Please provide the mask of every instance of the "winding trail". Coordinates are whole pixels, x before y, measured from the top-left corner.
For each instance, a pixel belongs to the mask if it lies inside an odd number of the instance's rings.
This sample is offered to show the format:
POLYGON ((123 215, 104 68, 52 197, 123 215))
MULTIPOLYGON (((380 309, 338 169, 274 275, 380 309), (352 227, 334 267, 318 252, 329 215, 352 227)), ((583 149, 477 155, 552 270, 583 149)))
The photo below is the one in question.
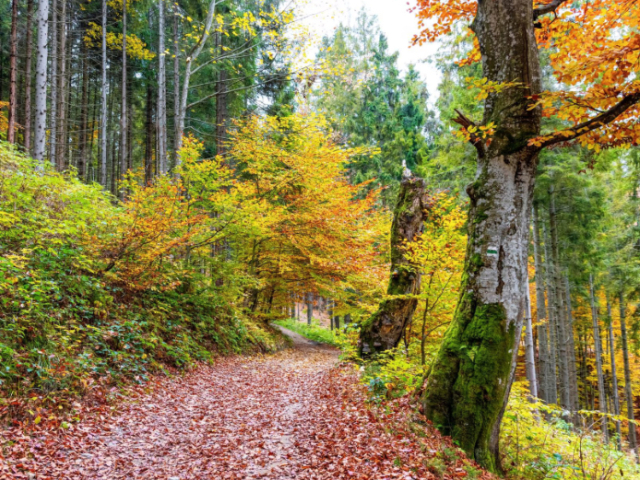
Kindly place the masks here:
POLYGON ((443 447, 442 439, 433 437, 433 445, 407 431, 392 430, 408 409, 397 405, 395 412, 374 414, 365 404, 365 396, 352 366, 338 366, 338 351, 305 339, 293 332, 285 331, 292 339, 296 348, 268 356, 225 359, 210 367, 202 367, 182 377, 168 380, 163 385, 120 406, 115 414, 86 418, 68 430, 38 437, 25 437, 17 442, 5 470, 0 469, 0 479, 154 479, 173 480, 202 479, 274 479, 408 479, 465 478, 461 460, 454 461, 436 476, 428 460, 443 447), (21 468, 16 467, 19 455, 21 468))

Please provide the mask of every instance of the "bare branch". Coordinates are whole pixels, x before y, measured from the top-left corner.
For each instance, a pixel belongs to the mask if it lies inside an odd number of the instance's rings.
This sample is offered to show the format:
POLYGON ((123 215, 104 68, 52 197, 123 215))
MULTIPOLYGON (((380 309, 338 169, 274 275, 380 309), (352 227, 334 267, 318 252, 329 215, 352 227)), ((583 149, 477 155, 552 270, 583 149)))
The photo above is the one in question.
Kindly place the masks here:
POLYGON ((611 123, 630 108, 636 105, 640 100, 640 91, 626 96, 617 104, 601 114, 593 118, 568 129, 557 132, 544 140, 538 148, 541 149, 563 142, 567 142, 575 139, 585 134, 611 123))
POLYGON ((558 8, 568 0, 555 0, 550 3, 546 5, 541 6, 533 10, 533 21, 537 20, 539 17, 548 13, 555 12, 557 8, 558 8))

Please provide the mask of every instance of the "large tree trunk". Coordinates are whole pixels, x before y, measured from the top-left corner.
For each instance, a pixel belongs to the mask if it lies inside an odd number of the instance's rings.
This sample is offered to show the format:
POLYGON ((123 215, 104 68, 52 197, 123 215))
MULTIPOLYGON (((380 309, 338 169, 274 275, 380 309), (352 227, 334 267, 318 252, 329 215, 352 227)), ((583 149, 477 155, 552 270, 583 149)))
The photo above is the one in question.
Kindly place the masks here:
POLYGON ((627 405, 627 417, 629 421, 629 447, 636 456, 636 461, 640 464, 640 457, 637 446, 636 431, 634 409, 634 399, 632 391, 632 381, 630 365, 628 344, 627 337, 625 299, 621 292, 619 301, 621 334, 621 338, 623 353, 625 381, 625 394, 627 405))
POLYGON ((32 80, 31 76, 32 68, 32 38, 33 30, 32 26, 33 22, 33 0, 27 0, 27 13, 26 36, 25 72, 25 87, 24 124, 24 144, 25 150, 28 154, 31 152, 32 116, 31 112, 32 104, 32 80))
POLYGON ((37 18, 37 26, 38 30, 37 43, 36 74, 35 108, 34 143, 34 158, 43 162, 46 146, 46 130, 47 108, 46 100, 47 92, 47 86, 48 28, 49 6, 48 0, 40 0, 38 5, 37 18))
POLYGON ((377 312, 369 319, 363 323, 360 336, 360 353, 366 355, 395 348, 402 338, 405 329, 414 314, 418 301, 416 296, 419 292, 419 274, 405 257, 404 243, 415 240, 422 230, 424 218, 424 211, 428 206, 428 197, 424 180, 406 174, 402 180, 394 215, 391 233, 391 276, 387 292, 390 298, 382 302, 377 312))
POLYGON ((17 34, 18 12, 18 0, 12 0, 11 32, 10 45, 10 100, 8 120, 7 140, 11 143, 15 143, 16 120, 18 96, 17 73, 17 34))
POLYGON ((541 75, 533 21, 533 3, 529 0, 487 0, 478 2, 478 11, 472 26, 479 42, 484 76, 490 81, 499 83, 514 82, 519 86, 490 93, 485 103, 484 124, 494 123, 496 127, 492 141, 488 146, 479 139, 474 140, 479 155, 476 181, 468 188, 470 200, 468 248, 460 300, 453 320, 430 372, 424 398, 426 416, 446 434, 451 435, 468 454, 490 470, 499 471, 499 430, 514 376, 519 341, 524 317, 525 291, 528 286, 527 265, 531 203, 539 151, 528 147, 528 140, 539 135, 541 111, 532 107, 530 98, 541 91, 541 75))

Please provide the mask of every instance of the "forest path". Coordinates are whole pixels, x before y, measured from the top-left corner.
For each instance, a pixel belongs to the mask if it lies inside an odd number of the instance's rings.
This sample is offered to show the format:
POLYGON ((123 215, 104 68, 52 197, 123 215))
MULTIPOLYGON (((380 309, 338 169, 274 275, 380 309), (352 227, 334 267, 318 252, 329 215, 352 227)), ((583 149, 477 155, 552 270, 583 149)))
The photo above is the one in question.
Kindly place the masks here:
MULTIPOLYGON (((385 414, 373 412, 365 406, 365 395, 352 366, 336 366, 339 352, 333 348, 310 341, 292 332, 285 332, 292 337, 295 348, 274 355, 223 359, 213 366, 200 368, 182 377, 163 381, 151 391, 121 405, 116 414, 87 417, 67 431, 57 431, 52 435, 24 438, 19 442, 22 470, 11 468, 16 476, 3 476, 0 468, 0 478, 53 479, 159 479, 168 480, 207 479, 274 479, 437 479, 426 467, 428 457, 444 447, 440 438, 418 438, 402 427, 407 409, 397 406, 385 414)), ((458 478, 466 475, 455 460, 441 478, 458 478)))

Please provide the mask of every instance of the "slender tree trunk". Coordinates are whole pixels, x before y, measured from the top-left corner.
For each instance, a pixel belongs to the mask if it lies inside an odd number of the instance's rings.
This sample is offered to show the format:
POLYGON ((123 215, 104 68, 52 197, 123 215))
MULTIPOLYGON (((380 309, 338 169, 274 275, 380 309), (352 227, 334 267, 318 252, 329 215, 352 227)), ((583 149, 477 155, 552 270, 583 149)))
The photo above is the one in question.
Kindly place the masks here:
MULTIPOLYGON (((539 136, 541 109, 531 106, 531 97, 541 92, 541 73, 533 21, 533 3, 529 0, 494 0, 478 2, 477 13, 472 25, 481 48, 483 76, 494 83, 516 82, 520 87, 492 93, 486 98, 483 123, 496 125, 496 134, 489 145, 476 138, 474 145, 478 152, 477 180, 468 188, 470 200, 468 245, 462 293, 454 318, 431 369, 424 395, 425 415, 446 434, 450 435, 473 458, 490 470, 500 471, 499 439, 500 425, 508 399, 515 372, 519 341, 525 313, 525 290, 528 285, 528 255, 530 211, 538 159, 538 150, 528 146, 528 139, 539 136)), ((456 121, 470 126, 470 120, 460 115, 456 121)))
POLYGON ((48 30, 49 4, 48 0, 40 0, 38 4, 37 21, 38 34, 37 39, 36 74, 35 111, 34 158, 41 162, 44 160, 46 145, 46 130, 47 108, 46 98, 47 96, 47 84, 48 30))
POLYGON ((158 56, 159 65, 158 72, 158 90, 157 113, 157 155, 159 170, 162 175, 168 171, 166 152, 167 154, 167 132, 166 123, 167 119, 166 108, 166 58, 165 53, 166 49, 165 42, 165 11, 164 0, 158 0, 159 19, 158 24, 159 37, 158 56))
POLYGON ((626 312, 624 294, 620 293, 619 301, 621 334, 621 340, 623 352, 625 383, 625 394, 627 405, 627 417, 629 420, 629 445, 630 449, 634 454, 638 463, 640 463, 640 455, 637 448, 636 427, 634 423, 635 418, 634 411, 634 399, 632 391, 632 382, 626 326, 626 312))
POLYGON ((57 31, 59 36, 57 60, 58 65, 57 69, 58 73, 57 99, 51 100, 57 102, 57 129, 55 149, 55 153, 56 163, 59 171, 65 170, 67 163, 65 156, 66 137, 65 128, 67 108, 66 97, 67 86, 66 75, 66 40, 67 36, 66 27, 66 12, 67 0, 60 0, 61 4, 60 21, 57 31))
POLYGON ((179 128, 180 123, 179 119, 180 115, 180 60, 179 39, 178 35, 179 31, 178 20, 177 3, 174 4, 173 21, 173 50, 174 54, 173 73, 174 93, 173 97, 174 101, 174 163, 177 164, 177 158, 178 146, 181 142, 181 138, 182 134, 179 128))
POLYGON ((418 301, 416 296, 419 292, 420 284, 419 274, 405 256, 404 242, 413 241, 422 230, 424 219, 424 210, 430 206, 425 181, 413 176, 405 175, 402 180, 395 210, 391 233, 391 274, 387 294, 390 298, 382 302, 376 312, 362 324, 359 347, 361 354, 367 355, 395 348, 402 339, 405 329, 414 314, 418 301))
POLYGON ((557 374, 558 370, 558 342, 557 313, 556 292, 556 286, 552 275, 553 269, 552 256, 550 252, 549 241, 546 228, 543 228, 544 234, 545 262, 546 283, 547 287, 547 294, 549 305, 549 347, 550 358, 549 360, 550 366, 548 378, 548 387, 549 403, 554 404, 558 403, 557 389, 558 381, 557 374))
POLYGON ((9 143, 16 143, 16 138, 15 134, 16 130, 16 122, 18 95, 17 74, 17 42, 18 4, 18 0, 12 0, 11 32, 10 43, 10 99, 8 119, 8 124, 7 139, 9 143))
POLYGON ((307 316, 307 324, 310 325, 312 324, 313 306, 312 300, 312 296, 309 292, 306 295, 307 316))
POLYGON ((602 430, 605 443, 608 443, 609 438, 607 425, 608 423, 606 415, 608 413, 604 382, 602 359, 602 346, 598 318, 598 312, 597 301, 595 295, 595 290, 592 273, 590 276, 590 294, 592 317, 595 353, 599 395, 599 409, 604 414, 603 421, 602 430))
POLYGON ((561 270, 559 263, 559 254, 557 224, 557 217, 555 203, 555 198, 554 185, 551 185, 549 192, 550 197, 549 208, 549 226, 551 241, 551 255, 553 260, 552 279, 555 291, 554 300, 554 316, 557 323, 558 357, 560 397, 560 403, 563 408, 570 411, 572 404, 570 392, 568 340, 569 334, 566 323, 565 309, 563 308, 564 300, 561 287, 562 283, 561 270))
MULTIPOLYGON (((185 70, 181 90, 178 120, 178 125, 176 135, 176 151, 182 147, 182 139, 184 132, 186 115, 188 108, 188 97, 190 82, 190 78, 193 72, 193 65, 203 50, 209 38, 218 0, 210 0, 203 31, 195 46, 191 49, 185 60, 185 70)), ((179 156, 176 159, 176 165, 179 165, 180 161, 179 156)))
MULTIPOLYGON (((127 14, 126 1, 123 1, 122 20, 123 35, 122 46, 122 74, 121 97, 120 142, 120 176, 123 177, 127 171, 128 163, 128 157, 127 138, 128 132, 127 109, 127 56, 126 47, 127 43, 126 39, 127 31, 127 14)), ((119 192, 120 199, 125 197, 124 187, 119 192)))
POLYGON ((547 318, 545 300, 545 290, 543 264, 541 254, 539 217, 538 208, 534 203, 533 214, 533 226, 534 252, 536 292, 538 333, 539 354, 538 358, 539 390, 539 397, 545 402, 549 403, 548 393, 549 389, 548 384, 549 356, 548 333, 547 325, 545 321, 547 318))
POLYGON ((80 153, 78 161, 78 173, 81 179, 86 179, 87 175, 87 161, 89 126, 89 108, 88 104, 89 100, 89 76, 88 65, 89 61, 85 42, 81 40, 82 44, 81 51, 83 52, 82 59, 82 82, 81 121, 80 144, 80 153))
MULTIPOLYGON (((620 416, 620 404, 618 386, 615 353, 615 347, 613 327, 613 320, 611 306, 608 295, 607 297, 608 330, 609 348, 612 379, 612 389, 613 411, 616 416, 620 416)), ((617 444, 618 450, 622 451, 622 441, 621 424, 619 420, 616 420, 617 444)))
POLYGON ((527 315, 525 321, 526 322, 525 329, 526 327, 525 336, 526 340, 525 345, 525 357, 526 375, 529 382, 530 392, 532 399, 538 399, 538 385, 535 364, 535 356, 533 336, 532 318, 530 300, 530 293, 528 288, 526 292, 527 310, 526 308, 527 315))
POLYGON ((25 120, 24 131, 24 146, 27 154, 31 154, 32 118, 32 70, 32 45, 33 23, 33 0, 27 0, 26 42, 25 65, 25 111, 24 116, 25 120))
POLYGON ((51 63, 51 87, 50 91, 51 99, 49 137, 49 160, 53 166, 57 166, 56 159, 57 131, 57 119, 58 115, 57 111, 58 87, 58 61, 57 57, 58 53, 58 28, 58 0, 52 0, 51 27, 51 38, 50 47, 52 54, 51 63))
MULTIPOLYGON (((146 129, 145 160, 144 168, 145 174, 145 184, 149 185, 153 179, 153 168, 154 164, 153 159, 153 142, 154 134, 153 111, 153 93, 152 84, 149 79, 147 82, 146 111, 146 129)), ((158 141, 160 138, 160 132, 158 132, 158 141)), ((160 164, 160 160, 157 161, 158 165, 160 164)))
MULTIPOLYGON (((572 411, 577 412, 580 408, 580 403, 578 383, 577 366, 574 325, 572 311, 572 307, 569 278, 567 272, 564 276, 566 301, 565 303, 567 311, 567 316, 569 331, 570 331, 568 349, 569 347, 569 366, 570 384, 572 404, 572 411)), ((575 423, 580 423, 580 416, 576 413, 574 420, 575 423)))
POLYGON ((107 186, 107 114, 108 110, 107 95, 107 46, 106 42, 107 24, 107 0, 102 0, 102 41, 101 45, 102 51, 101 82, 101 102, 100 143, 100 183, 106 190, 107 186))

